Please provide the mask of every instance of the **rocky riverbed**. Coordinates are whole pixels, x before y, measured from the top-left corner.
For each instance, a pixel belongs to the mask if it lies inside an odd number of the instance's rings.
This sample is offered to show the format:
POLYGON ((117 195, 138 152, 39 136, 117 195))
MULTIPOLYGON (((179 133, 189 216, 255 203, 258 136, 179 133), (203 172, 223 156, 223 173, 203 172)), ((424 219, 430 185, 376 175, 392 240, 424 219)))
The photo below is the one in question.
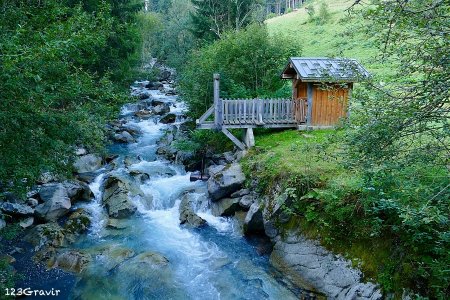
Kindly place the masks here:
MULTIPOLYGON (((11 194, 0 205, 3 214, 11 216, 27 233, 14 243, 9 243, 5 249, 13 267, 26 276, 17 284, 22 287, 43 288, 59 287, 64 290, 62 298, 91 299, 131 299, 154 298, 191 299, 311 299, 327 297, 339 299, 381 299, 380 293, 375 284, 361 282, 361 274, 342 258, 329 253, 316 242, 308 240, 298 231, 285 232, 277 225, 289 220, 279 210, 279 205, 245 187, 246 178, 238 161, 246 154, 241 151, 229 152, 211 157, 206 161, 208 181, 190 182, 190 172, 199 168, 199 161, 191 153, 176 149, 177 141, 185 139, 193 128, 193 122, 184 117, 185 107, 178 99, 170 69, 165 71, 158 82, 138 81, 131 88, 131 92, 138 100, 123 107, 120 119, 107 125, 110 138, 114 143, 105 158, 81 148, 76 149, 77 159, 75 163, 76 179, 62 180, 49 173, 43 174, 34 189, 28 193, 27 199, 17 199, 11 194)), ((7 225, 2 220, 0 227, 7 225)))

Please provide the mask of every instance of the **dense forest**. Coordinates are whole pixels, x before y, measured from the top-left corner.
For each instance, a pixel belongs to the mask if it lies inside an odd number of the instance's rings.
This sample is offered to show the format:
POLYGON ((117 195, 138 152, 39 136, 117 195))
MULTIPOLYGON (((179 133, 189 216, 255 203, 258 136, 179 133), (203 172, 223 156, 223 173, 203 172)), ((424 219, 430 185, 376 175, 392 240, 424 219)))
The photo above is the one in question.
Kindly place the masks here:
MULTIPOLYGON (((243 162, 245 171, 258 182, 258 191, 271 196, 282 180, 282 194, 292 200, 283 209, 296 220, 295 226, 305 226, 312 237, 321 239, 327 248, 359 258, 367 277, 379 283, 385 292, 401 298, 404 289, 409 289, 417 298, 442 299, 449 297, 450 279, 448 264, 450 260, 449 202, 450 196, 450 126, 449 19, 450 7, 447 1, 435 0, 339 1, 340 14, 331 9, 332 1, 192 0, 150 0, 146 12, 143 1, 125 0, 90 1, 13 1, 3 0, 0 9, 0 190, 5 198, 12 192, 20 194, 30 187, 44 171, 71 176, 74 147, 81 146, 100 152, 107 143, 104 124, 116 116, 122 104, 130 101, 128 86, 135 78, 157 76, 146 67, 152 57, 177 70, 178 91, 189 108, 188 116, 193 119, 202 115, 212 104, 212 73, 221 73, 221 96, 225 98, 290 97, 291 88, 278 77, 288 58, 315 51, 301 37, 310 33, 318 50, 322 39, 332 39, 334 54, 338 56, 357 49, 370 54, 355 58, 363 60, 371 74, 370 79, 357 85, 353 94, 350 118, 337 129, 312 133, 313 143, 294 132, 260 131, 261 139, 243 162), (304 21, 287 30, 280 30, 283 19, 302 14, 304 21), (346 29, 339 34, 324 35, 339 26, 346 29)), ((220 133, 192 130, 188 138, 178 146, 200 156, 230 150, 230 143, 220 133)), ((315 56, 328 55, 319 51, 315 56)))

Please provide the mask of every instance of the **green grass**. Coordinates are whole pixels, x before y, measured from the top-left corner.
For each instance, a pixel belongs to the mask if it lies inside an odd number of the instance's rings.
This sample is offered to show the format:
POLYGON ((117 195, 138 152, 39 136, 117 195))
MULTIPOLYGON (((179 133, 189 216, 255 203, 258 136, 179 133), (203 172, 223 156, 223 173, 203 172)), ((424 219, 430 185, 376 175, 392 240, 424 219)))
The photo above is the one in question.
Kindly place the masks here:
MULTIPOLYGON (((350 16, 346 10, 355 1, 351 0, 337 0, 335 1, 325 1, 328 5, 331 15, 327 22, 321 25, 309 20, 309 17, 304 6, 293 12, 277 17, 269 19, 266 22, 270 33, 274 35, 287 35, 294 38, 302 48, 302 56, 309 57, 344 57, 357 59, 370 73, 375 74, 383 78, 393 74, 391 65, 387 63, 383 65, 375 60, 379 52, 373 40, 361 32, 355 30, 355 28, 361 28, 363 24, 360 18, 350 16)), ((307 2, 307 5, 314 5, 317 14, 321 1, 314 0, 307 2)))

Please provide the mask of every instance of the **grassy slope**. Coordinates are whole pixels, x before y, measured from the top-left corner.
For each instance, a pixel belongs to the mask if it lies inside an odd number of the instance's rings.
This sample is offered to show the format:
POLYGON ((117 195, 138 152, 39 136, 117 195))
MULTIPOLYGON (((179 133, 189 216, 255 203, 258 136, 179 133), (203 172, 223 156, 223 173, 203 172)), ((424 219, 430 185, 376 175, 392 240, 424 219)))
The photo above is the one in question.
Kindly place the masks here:
MULTIPOLYGON (((373 45, 373 41, 369 39, 361 33, 356 32, 352 29, 355 25, 360 26, 361 20, 351 16, 345 11, 353 2, 353 0, 336 0, 334 1, 325 1, 328 5, 330 14, 330 18, 325 24, 321 25, 309 21, 309 17, 304 7, 299 8, 298 10, 279 17, 272 18, 266 21, 270 33, 276 35, 280 34, 292 36, 299 42, 302 48, 302 56, 311 57, 342 57, 355 58, 365 66, 370 72, 382 76, 390 75, 390 68, 375 61, 377 50, 373 45)), ((315 8, 317 14, 321 1, 309 1, 315 8)))

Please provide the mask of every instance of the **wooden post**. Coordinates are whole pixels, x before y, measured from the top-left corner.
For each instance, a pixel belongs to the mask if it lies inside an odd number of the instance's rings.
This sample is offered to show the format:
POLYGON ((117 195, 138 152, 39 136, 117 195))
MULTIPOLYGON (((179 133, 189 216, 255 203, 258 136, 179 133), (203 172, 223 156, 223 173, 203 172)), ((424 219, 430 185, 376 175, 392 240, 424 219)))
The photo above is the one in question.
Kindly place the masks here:
POLYGON ((245 130, 244 135, 244 143, 248 149, 255 146, 255 141, 254 137, 253 130, 250 126, 249 128, 243 129, 245 130))
POLYGON ((222 111, 222 106, 220 96, 220 74, 216 73, 213 75, 214 83, 214 107, 215 115, 214 122, 215 126, 219 131, 221 128, 223 123, 222 116, 223 118, 222 111))
POLYGON ((307 126, 311 126, 312 122, 312 118, 313 94, 313 84, 311 83, 307 83, 307 111, 306 122, 307 126))

